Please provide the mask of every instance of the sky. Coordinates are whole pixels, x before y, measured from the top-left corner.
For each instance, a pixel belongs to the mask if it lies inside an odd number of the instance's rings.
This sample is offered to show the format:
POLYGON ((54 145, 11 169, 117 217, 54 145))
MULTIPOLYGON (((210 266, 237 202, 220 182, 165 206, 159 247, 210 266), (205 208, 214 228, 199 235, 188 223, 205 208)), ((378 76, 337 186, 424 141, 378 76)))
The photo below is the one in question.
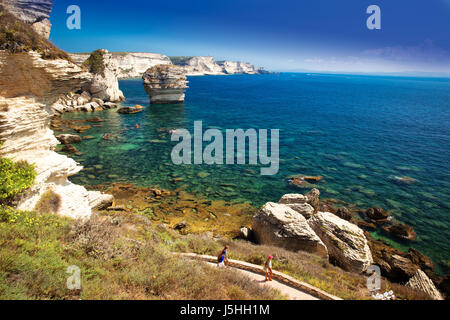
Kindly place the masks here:
POLYGON ((59 47, 70 52, 90 52, 101 47, 110 51, 145 52, 154 52, 172 56, 213 56, 218 60, 233 60, 253 63, 272 71, 318 71, 366 73, 383 72, 389 73, 414 72, 450 73, 450 0, 250 0, 170 0, 130 0, 126 1, 88 0, 55 0, 50 19, 53 24, 50 39, 59 47), (69 30, 65 23, 69 16, 66 12, 68 5, 78 5, 81 10, 81 30, 69 30), (369 30, 365 23, 370 16, 366 11, 371 4, 380 7, 381 29, 369 30))

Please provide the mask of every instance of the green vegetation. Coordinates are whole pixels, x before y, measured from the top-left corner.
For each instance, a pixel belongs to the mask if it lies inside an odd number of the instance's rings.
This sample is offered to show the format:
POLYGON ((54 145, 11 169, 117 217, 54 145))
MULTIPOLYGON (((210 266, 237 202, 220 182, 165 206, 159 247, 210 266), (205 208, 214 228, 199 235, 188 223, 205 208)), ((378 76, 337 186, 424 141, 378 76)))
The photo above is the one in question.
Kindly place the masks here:
POLYGON ((43 194, 42 195, 40 199, 36 205, 34 209, 37 213, 57 213, 61 205, 61 197, 53 191, 52 190, 48 190, 43 194))
POLYGON ((0 219, 0 299, 201 299, 284 299, 276 291, 270 290, 250 281, 234 270, 219 270, 215 267, 181 259, 170 253, 168 247, 172 234, 165 227, 152 224, 145 217, 118 213, 110 215, 94 217, 87 221, 74 221, 54 215, 25 212, 15 212, 7 219, 0 219), (78 266, 81 270, 81 290, 68 290, 65 284, 69 276, 66 272, 69 266, 78 266))
MULTIPOLYGON (((326 260, 316 255, 304 252, 299 252, 295 253, 278 247, 267 246, 263 245, 254 245, 244 241, 231 241, 231 243, 225 240, 219 241, 204 236, 194 235, 189 235, 184 237, 177 237, 174 241, 172 247, 172 251, 186 252, 190 252, 215 256, 220 249, 227 243, 230 247, 230 258, 247 262, 263 266, 269 254, 275 257, 273 264, 274 269, 289 275, 301 281, 308 283, 329 293, 344 299, 360 300, 363 299, 372 299, 366 285, 366 278, 365 276, 347 272, 331 264, 326 260)), ((391 283, 383 279, 382 282, 382 290, 393 290, 398 298, 403 299, 430 299, 427 295, 423 293, 401 285, 391 283)))
POLYGON ((105 66, 104 61, 104 56, 103 58, 104 53, 102 49, 98 49, 98 50, 93 51, 89 57, 83 64, 89 71, 90 72, 94 74, 99 74, 104 75, 105 66))
POLYGON ((14 197, 19 195, 32 186, 36 175, 35 171, 33 166, 23 161, 15 163, 11 160, 4 158, 0 158, 0 204, 8 204, 14 197))
POLYGON ((68 61, 72 61, 69 55, 65 52, 59 49, 48 40, 43 38, 39 34, 35 32, 31 26, 21 21, 9 12, 0 4, 0 50, 7 50, 13 53, 35 51, 40 53, 43 59, 64 59, 68 61))

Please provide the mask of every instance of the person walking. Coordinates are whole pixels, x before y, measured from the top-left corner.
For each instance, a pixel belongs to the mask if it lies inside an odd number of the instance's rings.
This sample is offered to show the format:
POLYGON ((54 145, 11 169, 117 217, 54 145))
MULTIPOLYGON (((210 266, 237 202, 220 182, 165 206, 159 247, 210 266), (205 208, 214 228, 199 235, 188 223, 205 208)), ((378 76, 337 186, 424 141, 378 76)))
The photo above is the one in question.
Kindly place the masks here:
POLYGON ((230 246, 226 245, 223 250, 219 253, 218 258, 218 267, 224 268, 222 267, 227 267, 229 266, 228 255, 228 251, 229 247, 230 246))
POLYGON ((272 269, 272 264, 273 256, 271 255, 269 255, 268 258, 265 263, 264 270, 266 274, 265 275, 265 281, 272 281, 273 270, 272 269))

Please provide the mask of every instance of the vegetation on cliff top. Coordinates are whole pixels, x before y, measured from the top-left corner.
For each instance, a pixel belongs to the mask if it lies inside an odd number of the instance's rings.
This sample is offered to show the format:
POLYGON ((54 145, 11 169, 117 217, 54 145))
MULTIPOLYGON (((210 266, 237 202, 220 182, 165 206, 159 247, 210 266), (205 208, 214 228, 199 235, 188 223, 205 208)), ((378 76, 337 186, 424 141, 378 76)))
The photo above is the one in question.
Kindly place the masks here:
POLYGON ((8 11, 0 3, 0 50, 6 50, 12 53, 16 53, 34 51, 40 53, 43 59, 63 59, 72 62, 72 60, 68 54, 58 48, 48 40, 42 37, 37 33, 33 29, 31 26, 21 21, 8 11))
POLYGON ((193 268, 193 263, 180 259, 169 252, 168 247, 170 236, 165 228, 151 223, 145 217, 119 213, 95 217, 87 221, 75 221, 53 215, 17 211, 0 220, 0 299, 185 299, 284 299, 277 292, 250 281, 238 272, 233 270, 219 270, 213 266, 199 264, 193 268), (69 290, 66 285, 67 278, 71 276, 66 273, 69 266, 78 266, 81 271, 81 290, 69 290))
POLYGON ((20 162, 14 163, 12 160, 4 158, 0 158, 0 205, 5 204, 12 200, 12 198, 20 194, 24 191, 32 186, 36 175, 35 171, 33 166, 25 162, 20 162))
POLYGON ((89 57, 83 64, 89 71, 90 73, 104 75, 105 68, 104 59, 104 52, 101 48, 92 52, 89 57))

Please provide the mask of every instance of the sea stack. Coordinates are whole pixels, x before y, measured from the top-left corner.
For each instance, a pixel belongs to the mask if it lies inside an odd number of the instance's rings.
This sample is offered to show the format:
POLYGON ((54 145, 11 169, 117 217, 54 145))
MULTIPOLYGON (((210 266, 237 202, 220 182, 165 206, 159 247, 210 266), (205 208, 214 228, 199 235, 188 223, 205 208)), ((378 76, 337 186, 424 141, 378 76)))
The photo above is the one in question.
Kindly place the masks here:
POLYGON ((143 84, 145 89, 149 96, 151 104, 161 104, 184 103, 185 91, 188 87, 187 84, 186 75, 182 67, 171 65, 163 65, 159 64, 150 68, 143 74, 143 84))

